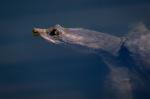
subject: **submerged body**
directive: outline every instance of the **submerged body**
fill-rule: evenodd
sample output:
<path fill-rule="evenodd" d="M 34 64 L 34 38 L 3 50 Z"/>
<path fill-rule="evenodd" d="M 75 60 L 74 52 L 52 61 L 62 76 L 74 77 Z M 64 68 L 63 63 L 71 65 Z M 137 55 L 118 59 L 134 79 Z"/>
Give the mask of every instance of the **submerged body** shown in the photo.
<path fill-rule="evenodd" d="M 133 92 L 135 91 L 140 92 L 144 94 L 150 93 L 149 88 L 150 78 L 147 76 L 149 75 L 150 63 L 149 59 L 150 57 L 150 31 L 144 27 L 146 29 L 139 30 L 139 28 L 138 28 L 131 32 L 134 34 L 126 37 L 118 37 L 114 36 L 104 33 L 81 28 L 65 28 L 59 25 L 55 26 L 47 29 L 42 29 L 36 28 L 33 30 L 34 34 L 40 35 L 43 38 L 52 43 L 57 44 L 61 44 L 79 46 L 92 49 L 97 51 L 100 55 L 104 62 L 108 67 L 110 71 L 105 81 L 110 83 L 107 85 L 111 87 L 107 88 L 112 91 L 110 92 L 105 91 L 107 92 L 106 93 L 110 93 L 113 95 L 109 97 L 107 96 L 106 95 L 105 99 L 108 98 L 108 99 L 113 97 L 115 99 L 141 99 L 136 97 L 135 97 Z M 137 34 L 136 36 L 134 32 L 140 32 L 138 35 Z"/>

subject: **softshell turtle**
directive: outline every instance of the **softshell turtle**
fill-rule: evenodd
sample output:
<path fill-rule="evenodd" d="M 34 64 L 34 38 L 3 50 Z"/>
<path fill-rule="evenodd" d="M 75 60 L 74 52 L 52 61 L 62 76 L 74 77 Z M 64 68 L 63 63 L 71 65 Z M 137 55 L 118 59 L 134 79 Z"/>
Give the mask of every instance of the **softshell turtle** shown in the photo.
<path fill-rule="evenodd" d="M 141 23 L 140 23 L 130 32 L 128 36 L 120 37 L 119 37 L 104 33 L 86 29 L 80 28 L 65 28 L 59 25 L 56 25 L 47 29 L 34 28 L 33 30 L 33 34 L 35 35 L 39 35 L 43 38 L 51 43 L 58 44 L 65 44 L 70 45 L 79 46 L 92 49 L 98 53 L 110 70 L 110 73 L 108 74 L 108 78 L 106 82 L 109 82 L 110 88 L 112 91 L 114 97 L 112 98 L 112 96 L 108 97 L 106 96 L 107 98 L 115 99 L 141 99 L 143 94 L 146 94 L 150 99 L 149 93 L 150 95 L 150 79 L 149 75 L 150 71 L 150 31 Z M 136 97 L 135 93 L 141 94 L 141 97 L 139 96 Z"/>

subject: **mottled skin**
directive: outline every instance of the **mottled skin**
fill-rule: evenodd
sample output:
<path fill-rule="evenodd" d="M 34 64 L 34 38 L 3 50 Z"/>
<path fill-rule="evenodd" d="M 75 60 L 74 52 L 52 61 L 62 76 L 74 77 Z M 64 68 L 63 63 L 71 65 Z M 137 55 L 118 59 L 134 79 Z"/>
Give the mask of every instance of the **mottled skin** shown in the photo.
<path fill-rule="evenodd" d="M 108 67 L 110 71 L 108 75 L 107 76 L 106 81 L 104 81 L 106 84 L 105 88 L 106 93 L 111 93 L 111 95 L 109 96 L 104 96 L 104 99 L 135 99 L 141 99 L 142 97 L 135 96 L 134 93 L 139 93 L 143 95 L 145 94 L 149 94 L 150 92 L 149 87 L 150 79 L 149 75 L 150 71 L 149 72 L 150 66 L 150 32 L 143 24 L 139 24 L 138 26 L 131 31 L 130 35 L 129 35 L 125 37 L 118 37 L 114 36 L 104 33 L 81 28 L 65 28 L 59 25 L 46 29 L 35 28 L 34 27 L 33 32 L 35 35 L 39 35 L 43 38 L 52 43 L 79 46 L 92 49 L 98 53 Z"/>

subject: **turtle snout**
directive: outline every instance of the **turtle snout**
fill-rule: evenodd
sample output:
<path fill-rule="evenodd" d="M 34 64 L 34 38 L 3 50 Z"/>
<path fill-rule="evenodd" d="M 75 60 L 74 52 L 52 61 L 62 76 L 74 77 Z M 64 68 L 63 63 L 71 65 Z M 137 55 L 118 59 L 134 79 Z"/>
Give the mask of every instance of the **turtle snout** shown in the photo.
<path fill-rule="evenodd" d="M 39 36 L 39 33 L 38 28 L 33 28 L 32 32 L 33 34 L 33 36 Z"/>
<path fill-rule="evenodd" d="M 46 29 L 34 28 L 33 28 L 32 32 L 34 36 L 39 36 L 41 32 L 42 33 L 45 33 L 46 31 Z"/>

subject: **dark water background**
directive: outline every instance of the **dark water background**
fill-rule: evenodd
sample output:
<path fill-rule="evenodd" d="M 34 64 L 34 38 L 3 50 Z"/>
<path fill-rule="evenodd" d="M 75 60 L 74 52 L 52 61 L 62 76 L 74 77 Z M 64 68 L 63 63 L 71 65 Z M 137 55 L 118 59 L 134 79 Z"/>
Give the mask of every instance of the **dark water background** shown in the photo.
<path fill-rule="evenodd" d="M 148 0 L 84 0 L 27 0 L 1 0 L 0 3 L 0 99 L 98 99 L 103 98 L 103 88 L 105 77 L 109 70 L 97 55 L 84 53 L 72 50 L 73 49 L 65 48 L 56 45 L 50 44 L 40 38 L 33 37 L 31 32 L 33 27 L 44 27 L 46 28 L 55 24 L 59 24 L 65 27 L 80 27 L 87 28 L 103 32 L 109 33 L 113 35 L 121 36 L 127 34 L 131 25 L 140 22 L 144 22 L 148 27 L 150 24 L 150 1 Z"/>

